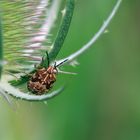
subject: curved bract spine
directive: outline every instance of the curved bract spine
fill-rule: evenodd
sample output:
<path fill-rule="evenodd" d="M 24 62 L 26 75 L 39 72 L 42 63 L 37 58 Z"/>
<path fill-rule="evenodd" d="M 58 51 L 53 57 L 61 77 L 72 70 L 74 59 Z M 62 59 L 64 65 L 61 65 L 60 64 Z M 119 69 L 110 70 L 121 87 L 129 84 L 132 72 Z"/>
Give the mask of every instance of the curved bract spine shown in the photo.
<path fill-rule="evenodd" d="M 22 92 L 18 89 L 10 85 L 9 83 L 5 82 L 1 81 L 3 82 L 0 82 L 0 89 L 4 92 L 2 93 L 6 98 L 6 95 L 10 95 L 18 99 L 20 99 L 30 101 L 41 101 L 50 99 L 56 96 L 64 90 L 64 87 L 62 87 L 57 90 L 51 92 L 47 94 L 39 95 L 33 95 L 26 93 Z M 1 90 L 0 92 L 1 94 Z"/>

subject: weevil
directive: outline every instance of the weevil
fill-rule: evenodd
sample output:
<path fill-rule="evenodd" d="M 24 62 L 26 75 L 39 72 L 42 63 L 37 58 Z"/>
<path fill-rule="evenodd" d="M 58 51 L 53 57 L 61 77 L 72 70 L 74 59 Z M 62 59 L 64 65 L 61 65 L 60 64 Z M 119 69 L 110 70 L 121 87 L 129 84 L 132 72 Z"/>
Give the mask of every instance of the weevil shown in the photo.
<path fill-rule="evenodd" d="M 48 66 L 46 67 L 44 67 L 37 69 L 35 73 L 33 73 L 31 77 L 27 83 L 27 86 L 28 90 L 37 95 L 41 95 L 48 92 L 53 86 L 53 85 L 56 80 L 56 76 L 58 73 L 58 68 L 57 70 L 58 66 L 59 66 L 65 62 L 67 61 L 67 59 L 62 62 L 60 62 L 60 63 L 56 65 L 56 62 L 53 67 L 52 65 L 51 67 L 49 60 L 49 56 L 47 52 L 46 55 L 47 53 Z"/>

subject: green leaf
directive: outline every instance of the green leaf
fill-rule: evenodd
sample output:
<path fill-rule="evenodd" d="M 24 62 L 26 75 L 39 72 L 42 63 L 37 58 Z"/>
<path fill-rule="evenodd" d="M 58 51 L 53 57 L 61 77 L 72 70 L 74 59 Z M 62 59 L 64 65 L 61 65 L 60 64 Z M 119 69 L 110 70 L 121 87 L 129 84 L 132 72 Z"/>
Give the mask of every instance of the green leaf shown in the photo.
<path fill-rule="evenodd" d="M 16 80 L 12 80 L 8 82 L 13 86 L 18 86 L 24 84 L 29 80 L 30 76 L 26 75 L 25 75 L 23 76 L 22 76 L 18 79 Z"/>

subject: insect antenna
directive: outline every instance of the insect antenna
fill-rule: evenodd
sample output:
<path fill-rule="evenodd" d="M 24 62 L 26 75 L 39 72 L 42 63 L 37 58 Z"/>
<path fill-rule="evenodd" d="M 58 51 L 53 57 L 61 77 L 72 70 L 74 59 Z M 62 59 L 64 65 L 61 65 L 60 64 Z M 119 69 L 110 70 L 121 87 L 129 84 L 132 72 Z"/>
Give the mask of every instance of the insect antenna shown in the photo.
<path fill-rule="evenodd" d="M 56 65 L 56 61 L 54 67 L 58 67 L 67 61 L 69 60 L 67 59 L 65 59 L 65 60 Z"/>

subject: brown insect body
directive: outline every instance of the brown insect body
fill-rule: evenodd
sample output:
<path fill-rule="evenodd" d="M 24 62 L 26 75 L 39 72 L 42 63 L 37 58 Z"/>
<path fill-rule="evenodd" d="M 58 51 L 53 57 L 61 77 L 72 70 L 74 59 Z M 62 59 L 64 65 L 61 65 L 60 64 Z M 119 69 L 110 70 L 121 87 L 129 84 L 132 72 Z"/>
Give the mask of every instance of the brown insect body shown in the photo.
<path fill-rule="evenodd" d="M 30 89 L 28 90 L 35 94 L 40 95 L 44 94 L 44 93 L 49 91 L 52 88 L 53 84 L 56 80 L 56 75 L 58 72 L 57 73 L 57 68 L 52 66 L 47 67 L 49 68 L 44 68 L 46 67 L 37 70 L 32 76 L 27 84 L 27 88 Z"/>

